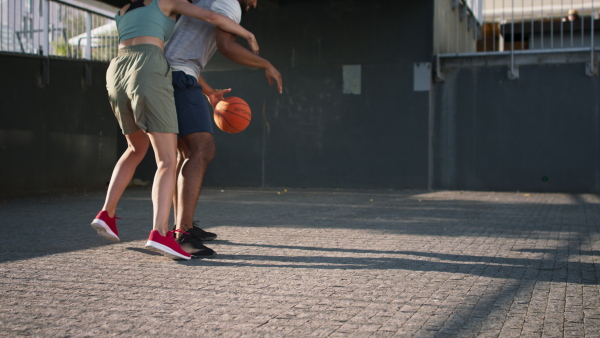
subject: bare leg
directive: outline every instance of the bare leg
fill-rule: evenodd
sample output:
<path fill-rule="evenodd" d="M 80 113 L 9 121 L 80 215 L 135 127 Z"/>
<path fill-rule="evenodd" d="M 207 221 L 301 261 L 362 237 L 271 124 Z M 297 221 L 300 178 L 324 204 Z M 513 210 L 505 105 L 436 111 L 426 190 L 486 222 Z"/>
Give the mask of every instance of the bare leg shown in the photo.
<path fill-rule="evenodd" d="M 176 171 L 178 179 L 179 181 L 179 176 L 181 172 L 182 167 L 187 157 L 187 149 L 184 142 L 180 139 L 178 139 L 177 160 L 177 171 Z M 175 190 L 173 198 L 173 206 L 175 218 L 176 218 L 178 207 L 178 202 L 177 198 L 179 191 L 179 187 L 177 183 L 176 182 Z"/>
<path fill-rule="evenodd" d="M 195 210 L 200 194 L 205 173 L 209 163 L 213 160 L 216 151 L 215 146 L 214 137 L 213 133 L 201 132 L 185 135 L 181 139 L 180 152 L 186 155 L 181 167 L 177 181 L 177 190 L 175 216 L 177 228 L 184 231 L 192 227 Z"/>
<path fill-rule="evenodd" d="M 102 210 L 106 210 L 110 217 L 114 217 L 116 212 L 117 205 L 123 193 L 133 177 L 136 169 L 139 164 L 143 159 L 150 143 L 148 137 L 141 129 L 131 134 L 125 136 L 127 140 L 128 147 L 115 166 L 112 175 L 108 189 L 105 203 Z"/>
<path fill-rule="evenodd" d="M 173 133 L 165 133 L 149 132 L 148 134 L 154 150 L 157 167 L 152 190 L 152 197 L 154 210 L 153 217 L 153 230 L 157 230 L 162 236 L 166 236 L 168 229 L 168 224 L 176 181 L 176 169 L 177 163 L 176 159 L 177 139 L 177 135 Z"/>

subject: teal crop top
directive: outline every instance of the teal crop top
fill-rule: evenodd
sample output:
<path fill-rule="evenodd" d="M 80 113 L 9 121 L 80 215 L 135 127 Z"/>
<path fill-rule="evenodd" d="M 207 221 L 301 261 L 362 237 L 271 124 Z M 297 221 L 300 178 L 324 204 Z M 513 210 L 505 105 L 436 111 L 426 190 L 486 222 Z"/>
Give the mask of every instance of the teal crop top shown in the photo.
<path fill-rule="evenodd" d="M 150 36 L 159 38 L 166 42 L 170 38 L 173 32 L 176 21 L 169 18 L 161 11 L 158 5 L 158 0 L 153 0 L 149 5 L 134 9 L 121 16 L 120 11 L 114 16 L 119 34 L 119 42 L 129 39 L 142 36 Z"/>

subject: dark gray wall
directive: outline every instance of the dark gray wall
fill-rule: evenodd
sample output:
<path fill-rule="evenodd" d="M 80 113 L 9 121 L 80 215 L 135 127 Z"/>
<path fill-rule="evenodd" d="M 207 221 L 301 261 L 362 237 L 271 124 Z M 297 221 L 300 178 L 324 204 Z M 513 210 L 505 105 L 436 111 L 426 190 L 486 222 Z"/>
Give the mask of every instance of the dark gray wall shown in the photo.
<path fill-rule="evenodd" d="M 105 85 L 106 63 L 89 63 L 92 76 L 90 86 L 82 85 L 85 63 L 55 59 L 49 59 L 49 83 L 42 87 L 38 85 L 43 58 L 5 55 L 0 55 L 0 91 L 3 95 L 0 104 L 0 196 L 10 196 L 48 191 L 104 187 L 109 178 L 116 159 L 118 127 L 112 114 L 107 99 Z"/>
<path fill-rule="evenodd" d="M 204 75 L 215 88 L 234 88 L 232 94 L 248 101 L 253 111 L 253 121 L 246 131 L 233 135 L 216 132 L 217 156 L 206 177 L 206 184 L 218 186 L 263 186 L 349 188 L 426 188 L 428 177 L 428 128 L 429 92 L 413 92 L 413 64 L 431 61 L 433 41 L 433 1 L 373 1 L 281 1 L 277 2 L 261 1 L 257 10 L 249 13 L 241 22 L 256 34 L 262 54 L 282 72 L 284 83 L 284 95 L 277 95 L 275 89 L 268 86 L 262 70 L 241 69 L 221 56 L 215 56 Z M 358 95 L 343 94 L 342 65 L 362 65 L 362 93 Z"/>
<path fill-rule="evenodd" d="M 277 66 L 284 78 L 284 95 L 279 95 L 267 83 L 262 71 L 238 66 L 218 55 L 210 63 L 205 77 L 216 88 L 232 87 L 235 95 L 246 99 L 252 107 L 253 119 L 249 129 L 239 134 L 226 134 L 216 130 L 217 156 L 206 177 L 206 186 L 297 187 L 402 189 L 413 188 L 526 191 L 600 192 L 599 78 L 585 76 L 583 64 L 521 66 L 519 80 L 508 81 L 506 67 L 485 67 L 445 71 L 445 82 L 435 84 L 432 94 L 413 90 L 413 67 L 416 63 L 429 62 L 433 52 L 433 1 L 281 1 L 260 1 L 259 9 L 248 14 L 243 22 L 258 38 L 262 54 Z M 82 84 L 86 62 L 49 59 L 49 85 L 38 86 L 43 58 L 1 54 L 0 59 L 1 88 L 4 97 L 0 102 L 0 196 L 53 190 L 103 187 L 109 179 L 113 167 L 125 144 L 107 101 L 105 86 L 106 63 L 88 63 L 93 77 L 88 85 Z M 342 70 L 344 65 L 362 65 L 362 93 L 358 95 L 343 94 Z M 135 176 L 150 182 L 156 168 L 150 151 Z M 430 135 L 433 142 L 432 153 L 429 149 Z"/>
<path fill-rule="evenodd" d="M 206 177 L 206 186 L 361 188 L 403 189 L 408 188 L 463 189 L 474 190 L 600 192 L 599 78 L 585 76 L 583 64 L 521 66 L 519 80 L 508 81 L 506 67 L 485 67 L 445 71 L 446 82 L 435 84 L 433 92 L 415 92 L 413 88 L 413 65 L 431 60 L 433 40 L 433 1 L 281 1 L 260 1 L 259 9 L 248 14 L 243 23 L 255 33 L 261 46 L 261 54 L 272 61 L 284 76 L 284 95 L 279 95 L 267 83 L 262 71 L 238 66 L 218 55 L 210 63 L 205 77 L 216 88 L 232 87 L 235 95 L 246 99 L 252 107 L 253 119 L 249 129 L 239 134 L 226 134 L 216 130 L 217 156 Z M 49 85 L 39 86 L 42 58 L 3 54 L 0 58 L 0 88 L 3 94 L 0 107 L 0 195 L 4 196 L 41 191 L 103 187 L 109 179 L 112 169 L 125 144 L 107 101 L 105 86 L 106 63 L 89 63 L 92 79 L 89 85 L 82 84 L 86 62 L 49 59 Z M 342 69 L 344 65 L 362 65 L 362 94 L 343 94 Z M 135 176 L 150 182 L 156 169 L 150 151 Z M 430 136 L 433 141 L 432 153 L 428 150 Z"/>
<path fill-rule="evenodd" d="M 284 77 L 284 95 L 279 95 L 267 82 L 262 71 L 241 67 L 217 55 L 210 64 L 206 77 L 215 88 L 232 87 L 235 95 L 247 100 L 253 109 L 253 121 L 245 132 L 233 135 L 216 131 L 218 151 L 206 177 L 206 186 L 260 186 L 347 188 L 426 188 L 429 93 L 413 91 L 413 64 L 431 61 L 433 1 L 325 1 L 280 1 L 260 1 L 259 9 L 251 11 L 242 23 L 255 33 L 261 46 L 261 54 L 273 62 Z M 0 61 L 1 90 L 10 100 L 1 100 L 0 155 L 4 164 L 0 170 L 0 189 L 4 194 L 78 188 L 104 187 L 125 143 L 107 102 L 104 77 L 107 63 L 91 63 L 92 81 L 91 86 L 82 86 L 82 79 L 85 62 L 49 59 L 50 83 L 43 88 L 36 85 L 40 75 L 42 58 L 2 55 Z M 344 65 L 362 65 L 362 93 L 358 95 L 343 94 L 342 70 Z M 135 176 L 149 182 L 156 170 L 151 150 Z"/>
<path fill-rule="evenodd" d="M 520 79 L 513 81 L 507 80 L 507 67 L 458 69 L 446 72 L 446 81 L 435 86 L 435 188 L 446 189 L 522 191 L 585 192 L 600 192 L 599 140 L 600 136 L 598 116 L 599 110 L 599 77 L 586 77 L 583 64 L 520 66 Z"/>

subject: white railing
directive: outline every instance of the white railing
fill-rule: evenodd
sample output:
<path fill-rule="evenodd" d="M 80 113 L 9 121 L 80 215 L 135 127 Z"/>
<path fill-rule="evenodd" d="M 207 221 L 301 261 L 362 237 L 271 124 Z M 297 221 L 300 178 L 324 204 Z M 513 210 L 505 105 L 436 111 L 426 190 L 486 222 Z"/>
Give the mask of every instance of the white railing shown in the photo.
<path fill-rule="evenodd" d="M 550 50 L 563 51 L 567 49 L 589 49 L 600 44 L 600 31 L 600 1 L 586 0 L 436 0 L 436 53 L 442 55 L 481 53 L 494 53 L 510 51 L 527 51 Z"/>
<path fill-rule="evenodd" d="M 103 8 L 98 8 L 73 0 L 0 0 L 0 52 L 8 52 L 49 56 L 56 56 L 77 59 L 108 61 L 117 54 L 118 38 L 112 12 Z"/>
<path fill-rule="evenodd" d="M 437 78 L 441 80 L 444 76 L 440 72 L 443 67 L 442 62 L 446 61 L 446 65 L 457 66 L 453 59 L 469 57 L 490 57 L 485 62 L 480 59 L 476 62 L 463 62 L 464 67 L 476 64 L 492 64 L 489 60 L 497 60 L 496 64 L 509 62 L 509 78 L 519 78 L 518 70 L 519 64 L 546 62 L 580 62 L 585 58 L 587 75 L 594 76 L 598 74 L 597 50 L 600 46 L 600 1 L 588 0 L 435 0 L 435 46 Z M 533 55 L 546 55 L 536 59 Z"/>

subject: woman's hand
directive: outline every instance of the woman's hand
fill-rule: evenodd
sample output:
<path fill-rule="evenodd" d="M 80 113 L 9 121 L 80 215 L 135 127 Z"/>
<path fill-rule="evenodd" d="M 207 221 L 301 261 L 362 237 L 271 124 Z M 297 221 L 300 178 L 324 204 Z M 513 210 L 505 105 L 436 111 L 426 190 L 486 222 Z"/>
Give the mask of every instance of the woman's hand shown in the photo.
<path fill-rule="evenodd" d="M 255 37 L 250 31 L 247 39 L 250 49 L 254 54 L 258 55 L 259 53 L 259 47 Z"/>

